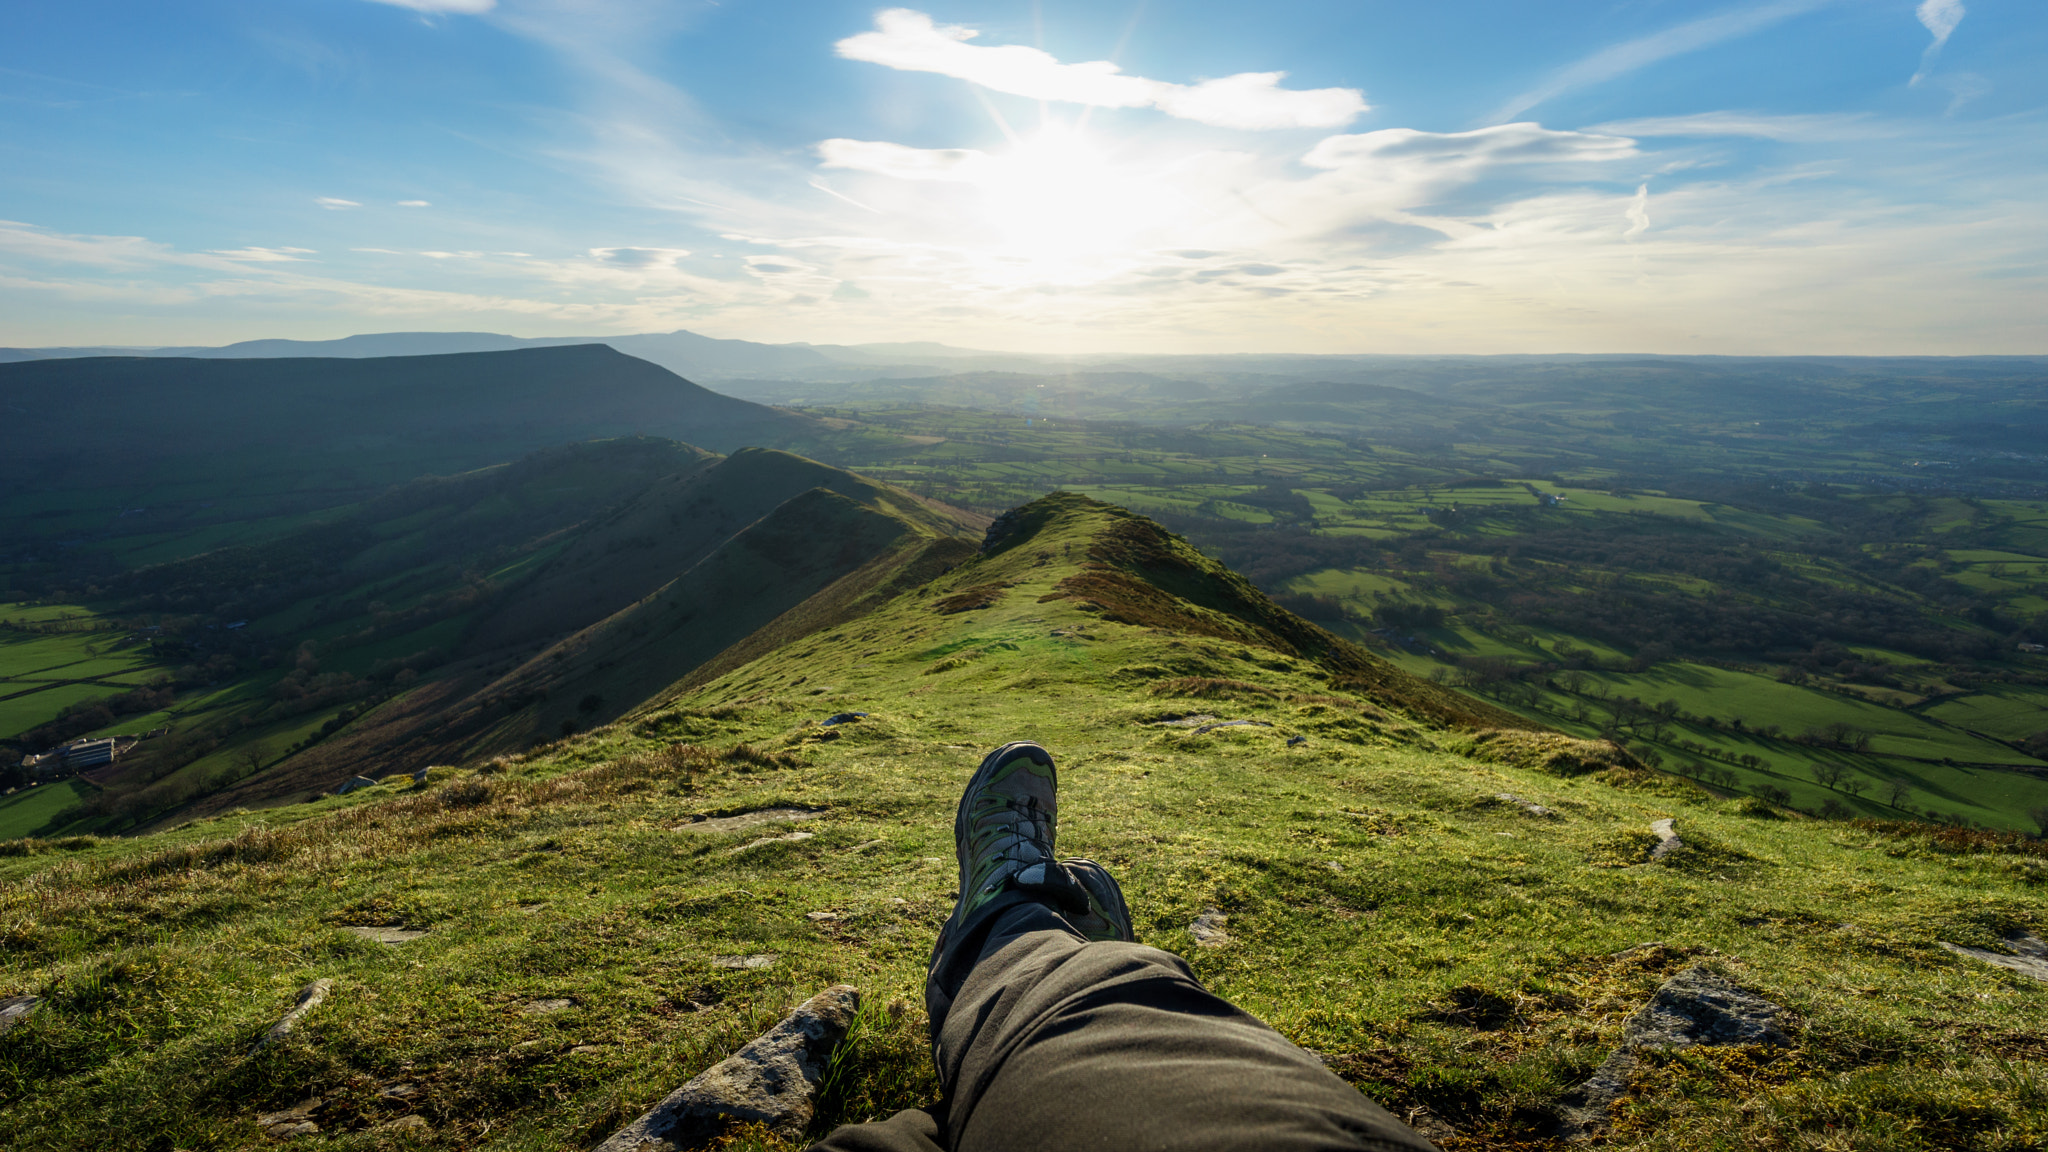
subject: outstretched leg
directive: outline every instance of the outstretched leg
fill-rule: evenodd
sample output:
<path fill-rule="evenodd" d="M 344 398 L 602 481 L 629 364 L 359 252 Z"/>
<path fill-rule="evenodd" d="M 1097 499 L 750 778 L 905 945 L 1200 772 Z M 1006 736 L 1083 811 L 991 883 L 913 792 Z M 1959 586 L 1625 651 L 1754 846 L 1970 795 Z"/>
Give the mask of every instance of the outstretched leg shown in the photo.
<path fill-rule="evenodd" d="M 1123 1149 L 1186 1152 L 1236 1149 L 1434 1151 L 1428 1142 L 1263 1023 L 1205 990 L 1179 956 L 1132 943 L 1128 914 L 1114 880 L 1098 864 L 1055 860 L 1055 779 L 1051 757 L 1035 744 L 1012 744 L 993 752 L 967 787 L 956 823 L 962 878 L 960 902 L 938 938 L 927 986 L 935 1059 L 947 1096 L 942 1110 L 899 1113 L 885 1122 L 841 1128 L 818 1147 L 839 1152 L 982 1152 Z"/>

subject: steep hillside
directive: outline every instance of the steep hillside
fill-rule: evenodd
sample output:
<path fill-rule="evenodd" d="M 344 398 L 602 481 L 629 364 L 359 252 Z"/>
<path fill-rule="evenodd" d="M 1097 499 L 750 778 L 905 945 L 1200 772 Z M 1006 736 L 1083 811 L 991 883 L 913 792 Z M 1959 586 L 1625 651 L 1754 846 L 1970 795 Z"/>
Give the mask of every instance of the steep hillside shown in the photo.
<path fill-rule="evenodd" d="M 748 449 L 714 464 L 660 480 L 610 514 L 563 536 L 530 570 L 474 603 L 444 662 L 427 666 L 418 682 L 360 709 L 318 743 L 194 803 L 187 814 L 304 799 L 357 774 L 380 775 L 524 748 L 616 717 L 645 703 L 765 627 L 790 639 L 835 622 L 877 593 L 914 575 L 924 579 L 968 556 L 978 521 L 927 504 L 908 494 L 787 453 Z"/>
<path fill-rule="evenodd" d="M 933 1098 L 919 992 L 927 948 L 952 899 L 951 818 L 958 790 L 987 746 L 1034 737 L 1061 758 L 1061 850 L 1105 861 L 1124 880 L 1141 941 L 1182 953 L 1211 986 L 1264 1017 L 1452 1151 L 1568 1148 L 1560 1112 L 1622 1041 L 1625 1022 L 1671 974 L 1700 965 L 1779 1007 L 1782 1041 L 1642 1053 L 1619 1073 L 1606 1144 L 1629 1149 L 2033 1149 L 2048 1139 L 2048 986 L 1941 946 L 2009 952 L 2008 935 L 2048 929 L 2038 897 L 2048 872 L 2038 841 L 1951 830 L 1806 821 L 1633 767 L 1610 746 L 1539 732 L 1476 729 L 1432 721 L 1433 687 L 1388 671 L 1374 689 L 1355 688 L 1353 657 L 1192 560 L 1174 593 L 1140 577 L 1180 543 L 1112 508 L 1057 496 L 1006 520 L 989 551 L 608 726 L 516 755 L 301 805 L 225 815 L 138 840 L 12 844 L 0 859 L 0 997 L 39 996 L 34 1012 L 0 1038 L 0 1125 L 13 1149 L 243 1148 L 306 1122 L 282 1147 L 589 1147 L 822 987 L 845 980 L 863 990 L 862 1018 L 838 1057 L 812 1131 Z M 285 1043 L 251 1048 L 314 979 L 334 990 Z M 1198 945 L 1190 922 L 1220 913 L 1227 939 Z M 1660 852 L 1652 822 L 1671 820 L 1684 846 Z M 784 1147 L 756 1131 L 729 1147 Z"/>

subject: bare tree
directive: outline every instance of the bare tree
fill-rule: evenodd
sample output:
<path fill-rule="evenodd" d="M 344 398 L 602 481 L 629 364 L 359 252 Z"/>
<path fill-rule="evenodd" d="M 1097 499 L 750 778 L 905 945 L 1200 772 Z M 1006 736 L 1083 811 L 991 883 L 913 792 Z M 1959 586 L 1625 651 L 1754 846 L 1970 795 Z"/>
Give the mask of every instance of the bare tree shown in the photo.
<path fill-rule="evenodd" d="M 1844 766 L 1836 762 L 1823 760 L 1812 765 L 1811 770 L 1815 779 L 1826 787 L 1835 788 L 1841 781 L 1846 771 Z"/>
<path fill-rule="evenodd" d="M 272 756 L 272 750 L 266 742 L 258 741 L 235 750 L 233 762 L 244 769 L 244 775 L 253 774 L 262 769 Z"/>
<path fill-rule="evenodd" d="M 1887 789 L 1888 803 L 1894 808 L 1905 808 L 1906 802 L 1910 797 L 1911 791 L 1909 786 L 1904 780 L 1894 779 L 1887 782 Z M 2048 825 L 2044 825 L 2044 833 L 2048 833 Z"/>

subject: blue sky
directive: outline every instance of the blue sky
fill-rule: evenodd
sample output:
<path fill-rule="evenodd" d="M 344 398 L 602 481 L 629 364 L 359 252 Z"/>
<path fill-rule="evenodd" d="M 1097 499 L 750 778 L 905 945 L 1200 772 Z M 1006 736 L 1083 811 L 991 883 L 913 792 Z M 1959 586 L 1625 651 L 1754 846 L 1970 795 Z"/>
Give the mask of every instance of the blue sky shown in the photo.
<path fill-rule="evenodd" d="M 1764 3 L 1278 2 L 1013 0 L 888 8 L 823 0 L 69 0 L 0 7 L 0 345 L 175 344 L 435 328 L 559 336 L 672 329 L 769 341 L 929 340 L 1027 350 L 1394 352 L 2048 353 L 2048 9 L 2035 0 L 1768 0 Z"/>

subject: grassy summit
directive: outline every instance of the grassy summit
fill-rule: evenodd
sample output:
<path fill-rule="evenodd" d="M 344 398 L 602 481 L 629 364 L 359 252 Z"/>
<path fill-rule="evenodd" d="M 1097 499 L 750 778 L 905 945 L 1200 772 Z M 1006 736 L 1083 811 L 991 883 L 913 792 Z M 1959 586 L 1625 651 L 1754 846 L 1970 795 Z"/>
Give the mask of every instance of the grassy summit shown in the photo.
<path fill-rule="evenodd" d="M 139 840 L 25 845 L 0 863 L 0 996 L 41 995 L 42 1010 L 0 1038 L 0 1127 L 10 1148 L 234 1148 L 263 1142 L 255 1117 L 316 1099 L 305 1147 L 563 1148 L 591 1145 L 825 984 L 846 980 L 865 992 L 863 1016 L 831 1077 L 818 1128 L 931 1099 L 920 993 L 925 956 L 955 884 L 949 823 L 960 786 L 989 745 L 1029 737 L 1050 746 L 1062 763 L 1061 850 L 1105 861 L 1124 881 L 1142 941 L 1187 955 L 1204 978 L 1453 1148 L 1546 1146 L 1550 1106 L 1606 1058 L 1625 1019 L 1668 974 L 1704 962 L 1792 1012 L 1790 1048 L 1715 1048 L 1644 1060 L 1616 1114 L 1614 1143 L 1637 1148 L 2038 1148 L 2048 1136 L 2048 987 L 1950 954 L 1936 940 L 1995 949 L 2006 932 L 2044 929 L 2040 897 L 2048 863 L 2021 840 L 1793 820 L 1631 767 L 1609 747 L 1538 730 L 1405 674 L 1280 611 L 1237 577 L 1141 519 L 1078 496 L 1054 495 L 1003 521 L 981 556 L 757 655 L 605 727 L 530 752 L 266 813 L 234 812 Z M 291 1043 L 248 1054 L 303 986 L 325 976 L 336 990 Z M 823 812 L 799 823 L 689 827 L 690 821 L 778 808 Z M 1211 907 L 1227 914 L 1228 945 L 1198 948 L 1188 925 Z M 1690 847 L 1651 863 L 1651 821 L 1669 817 Z M 350 927 L 425 930 L 402 944 L 376 943 Z"/>

